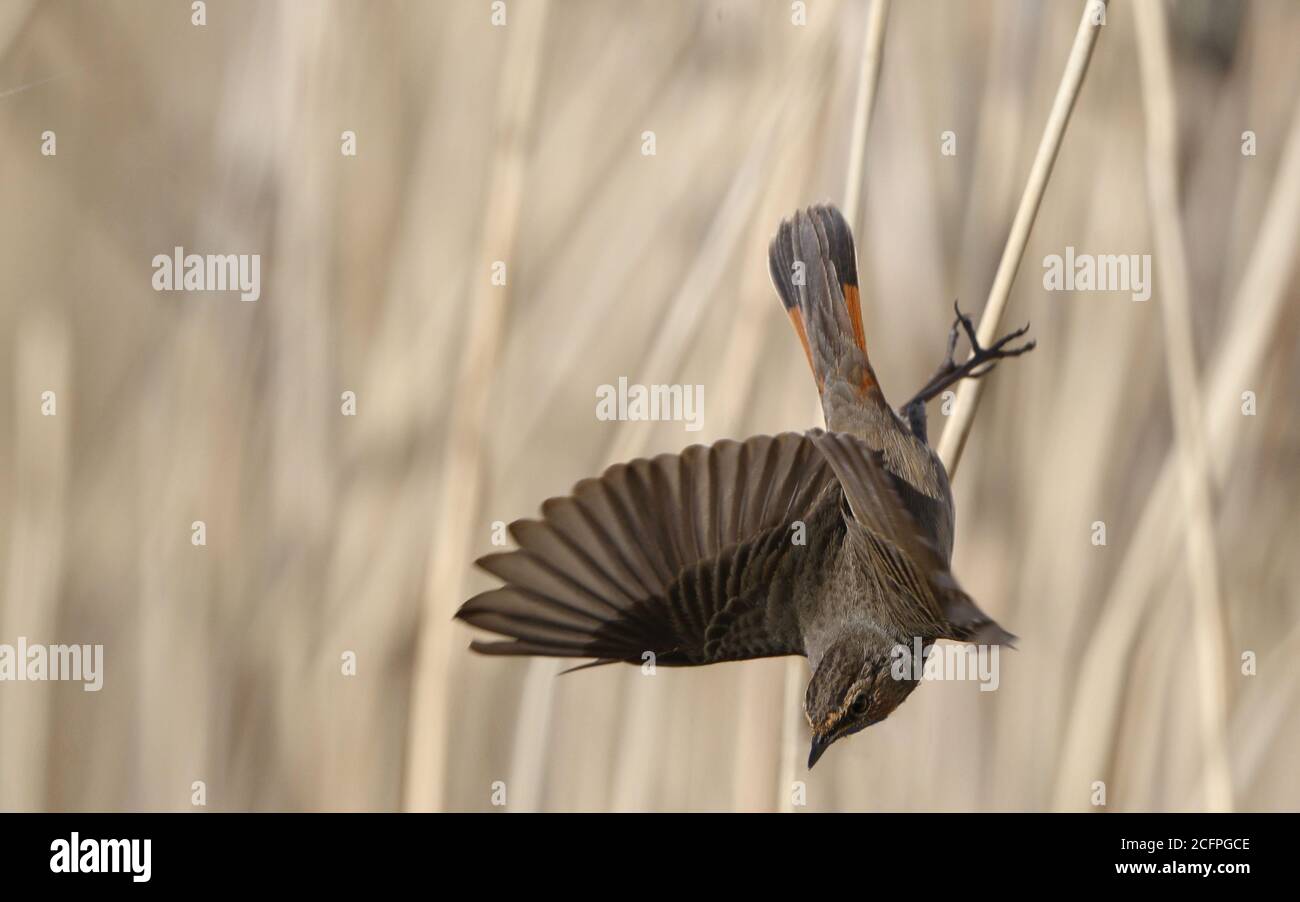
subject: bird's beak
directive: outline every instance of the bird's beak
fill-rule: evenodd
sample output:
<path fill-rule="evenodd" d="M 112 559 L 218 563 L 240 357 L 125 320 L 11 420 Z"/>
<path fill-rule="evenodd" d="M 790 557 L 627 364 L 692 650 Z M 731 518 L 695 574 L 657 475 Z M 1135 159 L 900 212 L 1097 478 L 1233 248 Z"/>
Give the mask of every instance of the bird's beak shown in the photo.
<path fill-rule="evenodd" d="M 832 742 L 828 735 L 820 735 L 814 734 L 812 741 L 808 762 L 808 768 L 810 771 Z"/>

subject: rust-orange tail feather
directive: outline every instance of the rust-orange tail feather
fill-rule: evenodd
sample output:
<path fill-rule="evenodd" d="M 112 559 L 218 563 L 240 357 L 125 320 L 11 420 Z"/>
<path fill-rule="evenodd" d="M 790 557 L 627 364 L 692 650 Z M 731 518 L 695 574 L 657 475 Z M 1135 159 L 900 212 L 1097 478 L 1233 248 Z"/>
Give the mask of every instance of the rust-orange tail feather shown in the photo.
<path fill-rule="evenodd" d="M 845 385 L 861 396 L 880 391 L 868 357 L 860 301 L 854 245 L 851 230 L 841 213 L 833 205 L 820 205 L 796 212 L 790 220 L 783 220 L 769 250 L 769 263 L 772 279 L 807 356 L 820 393 L 826 394 L 828 384 Z"/>

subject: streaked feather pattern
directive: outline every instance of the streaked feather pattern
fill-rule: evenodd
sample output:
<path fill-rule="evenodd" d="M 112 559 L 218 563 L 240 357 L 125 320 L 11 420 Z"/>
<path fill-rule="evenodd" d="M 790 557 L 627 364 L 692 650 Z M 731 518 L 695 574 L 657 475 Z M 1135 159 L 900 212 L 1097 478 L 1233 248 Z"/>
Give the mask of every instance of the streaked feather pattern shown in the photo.
<path fill-rule="evenodd" d="M 580 481 L 571 496 L 551 499 L 542 506 L 543 519 L 518 521 L 509 528 L 520 548 L 483 557 L 478 563 L 506 584 L 466 601 L 456 616 L 506 639 L 473 642 L 474 650 L 496 655 L 543 655 L 637 662 L 649 651 L 666 667 L 805 652 L 796 596 L 846 564 L 839 552 L 847 540 L 855 553 L 847 565 L 863 573 L 871 590 L 859 601 L 863 608 L 909 634 L 962 639 L 1001 633 L 960 588 L 948 570 L 945 537 L 934 533 L 909 507 L 929 503 L 891 472 L 884 454 L 854 435 L 816 431 L 717 443 L 610 467 L 600 478 Z M 811 531 L 806 546 L 792 544 L 790 526 L 798 519 Z"/>
<path fill-rule="evenodd" d="M 790 522 L 804 518 L 836 487 L 832 470 L 805 435 L 790 433 L 688 448 L 679 455 L 666 454 L 612 466 L 599 478 L 580 481 L 571 496 L 546 501 L 542 520 L 521 520 L 509 527 L 519 549 L 484 557 L 479 564 L 506 584 L 468 600 L 457 614 L 461 620 L 511 638 L 501 641 L 475 641 L 472 648 L 488 654 L 537 654 L 637 661 L 649 650 L 666 666 L 801 651 L 796 635 L 770 636 L 764 627 L 768 585 L 788 555 Z"/>

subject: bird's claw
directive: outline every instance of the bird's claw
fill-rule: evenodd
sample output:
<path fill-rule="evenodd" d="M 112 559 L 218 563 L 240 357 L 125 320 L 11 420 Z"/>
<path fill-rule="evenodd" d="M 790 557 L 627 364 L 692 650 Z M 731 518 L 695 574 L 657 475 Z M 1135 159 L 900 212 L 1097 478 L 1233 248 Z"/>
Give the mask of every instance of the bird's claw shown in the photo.
<path fill-rule="evenodd" d="M 966 375 L 975 378 L 989 371 L 998 359 L 1018 356 L 1036 348 L 1036 342 L 1032 339 L 1020 347 L 1007 348 L 1008 344 L 1024 336 L 1030 328 L 1029 323 L 1001 337 L 987 348 L 981 346 L 972 318 L 962 312 L 955 300 L 954 305 L 955 319 L 949 335 L 948 351 L 943 368 L 954 370 L 966 368 Z M 956 364 L 954 357 L 959 329 L 965 333 L 972 350 L 970 358 L 962 364 Z"/>
<path fill-rule="evenodd" d="M 991 371 L 999 360 L 1019 356 L 1036 348 L 1036 341 L 1030 340 L 1019 346 L 1009 347 L 1012 343 L 1026 335 L 1030 327 L 1029 323 L 1001 337 L 986 348 L 980 344 L 975 325 L 971 317 L 961 311 L 958 303 L 954 302 L 955 319 L 950 330 L 945 359 L 930 381 L 906 406 L 930 400 L 950 385 L 964 378 L 979 378 Z M 958 363 L 955 358 L 957 342 L 963 331 L 971 347 L 971 353 L 965 361 Z"/>

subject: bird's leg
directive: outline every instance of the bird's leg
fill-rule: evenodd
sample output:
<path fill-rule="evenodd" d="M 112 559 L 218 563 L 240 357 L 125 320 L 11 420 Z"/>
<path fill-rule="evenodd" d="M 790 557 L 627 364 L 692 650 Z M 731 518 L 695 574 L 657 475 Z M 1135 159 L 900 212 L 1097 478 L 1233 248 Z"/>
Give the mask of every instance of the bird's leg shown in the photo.
<path fill-rule="evenodd" d="M 963 378 L 979 378 L 993 369 L 998 360 L 1018 356 L 1033 349 L 1037 343 L 1032 339 L 1018 347 L 1006 347 L 1012 342 L 1026 334 L 1029 324 L 1000 338 L 987 348 L 981 347 L 971 318 L 960 311 L 959 306 L 954 302 L 955 320 L 950 332 L 945 359 L 928 382 L 902 409 L 903 415 L 915 428 L 918 415 L 922 432 L 924 432 L 924 404 Z M 967 360 L 959 364 L 953 359 L 961 330 L 965 332 L 973 351 Z"/>

